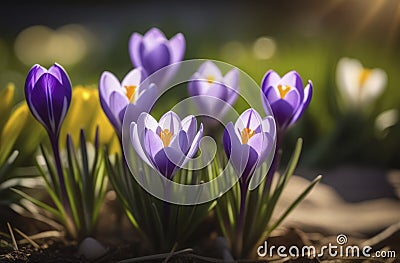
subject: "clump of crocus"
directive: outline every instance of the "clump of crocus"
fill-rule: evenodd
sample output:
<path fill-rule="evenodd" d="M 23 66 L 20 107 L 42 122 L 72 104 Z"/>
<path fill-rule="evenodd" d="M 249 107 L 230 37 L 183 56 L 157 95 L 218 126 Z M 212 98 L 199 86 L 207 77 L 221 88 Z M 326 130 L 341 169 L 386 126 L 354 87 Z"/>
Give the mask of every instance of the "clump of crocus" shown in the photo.
<path fill-rule="evenodd" d="M 137 120 L 140 114 L 141 113 L 150 109 L 149 107 L 152 101 L 157 96 L 157 90 L 155 86 L 151 85 L 146 89 L 141 89 L 140 85 L 146 76 L 146 74 L 142 68 L 137 68 L 130 71 L 121 82 L 111 73 L 106 71 L 101 76 L 99 84 L 99 90 L 100 102 L 103 110 L 114 127 L 117 134 L 121 139 L 122 133 L 122 125 L 125 112 L 129 103 L 131 108 L 130 112 L 132 120 Z"/>
<path fill-rule="evenodd" d="M 363 66 L 359 60 L 347 58 L 343 58 L 338 61 L 336 72 L 337 85 L 346 108 L 351 110 L 364 109 L 380 96 L 386 87 L 387 80 L 387 76 L 384 70 L 377 68 L 372 69 L 363 67 Z"/>
<path fill-rule="evenodd" d="M 27 103 L 33 115 L 43 126 L 47 131 L 52 147 L 61 188 L 64 204 L 67 205 L 67 196 L 63 174 L 59 150 L 59 135 L 62 124 L 70 105 L 72 94 L 72 89 L 70 80 L 66 71 L 59 64 L 55 64 L 47 70 L 39 65 L 34 65 L 28 73 L 25 84 L 25 95 Z"/>
<path fill-rule="evenodd" d="M 268 102 L 273 112 L 277 124 L 278 132 L 278 136 L 291 126 L 300 118 L 311 101 L 313 84 L 310 79 L 304 88 L 303 82 L 299 74 L 295 71 L 288 72 L 281 78 L 275 71 L 271 70 L 267 72 L 263 78 L 261 86 L 262 96 L 263 103 Z M 268 112 L 268 106 L 266 106 L 266 112 Z"/>
<path fill-rule="evenodd" d="M 224 76 L 216 65 L 210 61 L 206 61 L 201 65 L 196 73 L 192 77 L 188 85 L 189 93 L 194 99 L 202 114 L 219 118 L 223 117 L 229 106 L 232 106 L 236 101 L 238 97 L 239 87 L 239 71 L 235 68 L 231 70 Z"/>
<path fill-rule="evenodd" d="M 156 71 L 164 67 L 182 60 L 183 58 L 186 46 L 183 34 L 179 33 L 177 34 L 169 40 L 166 37 L 163 32 L 156 28 L 152 28 L 142 36 L 138 33 L 133 33 L 129 42 L 129 51 L 132 62 L 135 67 L 143 67 L 148 75 L 150 75 Z"/>
<path fill-rule="evenodd" d="M 203 133 L 203 127 L 202 123 L 197 131 L 197 121 L 195 117 L 190 115 L 181 120 L 176 113 L 169 111 L 162 116 L 158 122 L 152 116 L 144 111 L 139 117 L 137 123 L 132 122 L 130 128 L 130 133 L 131 143 L 140 157 L 148 164 L 168 179 L 172 179 L 177 170 L 183 166 L 198 151 L 199 143 Z"/>

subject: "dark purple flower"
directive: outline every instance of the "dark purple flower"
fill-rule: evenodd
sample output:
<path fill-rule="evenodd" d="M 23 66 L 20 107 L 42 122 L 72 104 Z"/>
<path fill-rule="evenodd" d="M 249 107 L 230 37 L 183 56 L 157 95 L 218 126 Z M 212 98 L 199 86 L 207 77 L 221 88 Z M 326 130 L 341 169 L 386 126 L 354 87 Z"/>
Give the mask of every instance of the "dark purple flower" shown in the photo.
<path fill-rule="evenodd" d="M 228 105 L 233 105 L 236 101 L 238 97 L 239 87 L 239 71 L 235 69 L 230 70 L 224 77 L 218 67 L 212 61 L 206 61 L 201 65 L 196 73 L 192 77 L 188 85 L 189 92 L 191 96 L 199 96 L 194 98 L 199 107 L 202 111 L 202 114 L 204 114 L 215 117 L 222 117 L 228 109 Z"/>
<path fill-rule="evenodd" d="M 129 51 L 132 62 L 135 67 L 143 67 L 149 75 L 160 69 L 173 63 L 180 62 L 183 58 L 185 50 L 185 39 L 182 33 L 177 34 L 169 40 L 165 36 L 158 28 L 153 28 L 146 32 L 143 36 L 135 32 L 132 35 L 129 42 Z"/>
<path fill-rule="evenodd" d="M 121 136 L 121 129 L 125 111 L 129 103 L 131 103 L 131 109 L 130 114 L 135 114 L 131 118 L 136 121 L 140 114 L 147 109 L 148 105 L 157 94 L 157 89 L 152 84 L 145 90 L 141 89 L 140 85 L 146 76 L 145 71 L 141 68 L 137 68 L 130 71 L 121 82 L 111 73 L 106 71 L 101 75 L 99 86 L 99 95 L 102 108 L 105 113 L 117 132 L 118 136 Z"/>
<path fill-rule="evenodd" d="M 275 71 L 271 70 L 264 75 L 261 86 L 263 102 L 267 110 L 266 101 L 270 104 L 276 121 L 280 131 L 284 130 L 293 125 L 302 115 L 304 111 L 310 103 L 312 95 L 312 83 L 310 79 L 304 88 L 302 80 L 298 73 L 294 71 L 289 72 L 281 78 Z"/>
<path fill-rule="evenodd" d="M 238 174 L 243 185 L 247 185 L 251 176 L 257 167 L 262 164 L 271 152 L 273 148 L 273 140 L 275 132 L 275 123 L 272 117 L 266 117 L 263 120 L 256 110 L 250 108 L 242 113 L 234 125 L 231 121 L 226 126 L 223 137 L 223 143 L 225 152 L 235 170 Z"/>
<path fill-rule="evenodd" d="M 72 91 L 70 80 L 65 70 L 60 65 L 56 64 L 49 68 L 48 70 L 41 66 L 36 64 L 30 70 L 26 79 L 25 86 L 25 95 L 27 103 L 34 117 L 42 124 L 53 139 L 58 138 L 59 132 L 63 121 L 67 113 L 71 101 Z"/>
<path fill-rule="evenodd" d="M 132 122 L 130 128 L 130 136 L 132 145 L 140 157 L 148 164 L 158 171 L 168 179 L 172 179 L 175 173 L 198 151 L 199 143 L 203 133 L 203 127 L 201 123 L 199 131 L 197 131 L 197 119 L 192 115 L 188 116 L 181 121 L 178 115 L 171 111 L 169 111 L 161 117 L 159 123 L 150 115 L 144 112 L 139 116 L 137 123 Z"/>

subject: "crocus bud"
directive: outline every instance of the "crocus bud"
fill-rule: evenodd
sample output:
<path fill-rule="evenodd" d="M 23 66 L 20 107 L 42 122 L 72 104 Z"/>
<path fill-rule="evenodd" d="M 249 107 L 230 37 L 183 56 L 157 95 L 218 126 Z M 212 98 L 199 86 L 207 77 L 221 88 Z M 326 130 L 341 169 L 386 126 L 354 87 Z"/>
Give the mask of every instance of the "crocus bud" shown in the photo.
<path fill-rule="evenodd" d="M 129 51 L 132 63 L 136 67 L 143 67 L 148 75 L 150 75 L 156 71 L 164 67 L 182 60 L 185 52 L 185 39 L 182 33 L 177 34 L 169 40 L 165 36 L 158 28 L 153 28 L 146 32 L 143 36 L 135 32 L 132 35 L 129 42 Z"/>
<path fill-rule="evenodd" d="M 53 139 L 58 137 L 62 123 L 67 113 L 71 101 L 72 91 L 70 80 L 65 70 L 59 64 L 55 64 L 47 70 L 39 65 L 34 65 L 29 72 L 25 84 L 25 95 L 27 103 L 34 117 L 42 124 Z"/>
<path fill-rule="evenodd" d="M 312 95 L 312 83 L 310 79 L 304 88 L 302 80 L 298 73 L 294 71 L 289 72 L 281 78 L 274 70 L 270 70 L 265 75 L 262 81 L 261 87 L 263 102 L 267 113 L 269 108 L 266 104 L 267 101 L 270 105 L 274 115 L 279 131 L 284 131 L 295 123 L 302 115 L 304 111 L 310 103 Z"/>

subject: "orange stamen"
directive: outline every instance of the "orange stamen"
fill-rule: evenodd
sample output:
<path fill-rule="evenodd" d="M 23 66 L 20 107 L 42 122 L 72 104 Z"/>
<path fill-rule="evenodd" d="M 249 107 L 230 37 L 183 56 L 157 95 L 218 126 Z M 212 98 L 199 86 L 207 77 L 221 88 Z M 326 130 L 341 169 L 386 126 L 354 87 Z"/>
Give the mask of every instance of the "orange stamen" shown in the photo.
<path fill-rule="evenodd" d="M 249 128 L 244 128 L 241 133 L 242 144 L 247 144 L 250 138 L 254 135 L 255 135 L 255 131 L 254 131 Z"/>
<path fill-rule="evenodd" d="M 129 86 L 124 86 L 124 87 L 126 90 L 126 95 L 129 100 L 133 100 L 132 99 L 135 93 L 137 86 L 135 85 L 127 85 Z"/>
<path fill-rule="evenodd" d="M 291 89 L 291 87 L 286 85 L 282 86 L 283 85 L 278 85 L 278 87 L 277 87 L 279 92 L 280 98 L 283 99 L 285 98 L 288 93 Z"/>
<path fill-rule="evenodd" d="M 173 133 L 168 130 L 170 129 L 164 129 L 162 132 L 161 130 L 159 135 L 163 143 L 164 147 L 170 146 L 169 145 L 172 139 L 173 135 Z"/>

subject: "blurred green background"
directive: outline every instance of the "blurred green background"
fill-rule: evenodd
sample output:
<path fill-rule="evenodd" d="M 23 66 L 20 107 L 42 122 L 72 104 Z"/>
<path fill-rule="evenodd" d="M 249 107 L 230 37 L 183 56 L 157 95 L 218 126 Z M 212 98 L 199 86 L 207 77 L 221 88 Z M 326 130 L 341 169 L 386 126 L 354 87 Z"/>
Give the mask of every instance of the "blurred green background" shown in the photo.
<path fill-rule="evenodd" d="M 208 58 L 220 60 L 234 65 L 245 71 L 259 83 L 267 70 L 273 69 L 282 75 L 294 69 L 300 73 L 304 82 L 311 78 L 314 84 L 314 95 L 310 106 L 299 123 L 287 135 L 283 148 L 285 152 L 284 159 L 291 151 L 297 137 L 302 136 L 305 141 L 302 165 L 306 167 L 329 167 L 345 164 L 353 164 L 387 168 L 400 168 L 400 162 L 397 151 L 400 144 L 400 126 L 396 124 L 384 131 L 377 131 L 374 125 L 376 116 L 387 109 L 400 109 L 400 64 L 398 47 L 400 43 L 400 2 L 396 0 L 318 0 L 296 1 L 237 1 L 223 2 L 211 1 L 181 2 L 153 1 L 77 3 L 72 2 L 47 4 L 19 3 L 3 3 L 0 12 L 0 87 L 4 88 L 10 81 L 16 84 L 16 101 L 23 101 L 23 86 L 27 72 L 33 64 L 39 63 L 46 67 L 56 62 L 62 64 L 69 72 L 73 85 L 96 85 L 102 72 L 107 69 L 122 78 L 132 67 L 128 51 L 128 40 L 133 32 L 145 33 L 150 27 L 159 27 L 169 38 L 181 31 L 186 36 L 186 59 L 197 58 Z M 342 113 L 337 105 L 336 64 L 341 57 L 357 58 L 368 68 L 383 68 L 389 77 L 385 92 L 375 101 L 367 115 Z"/>

